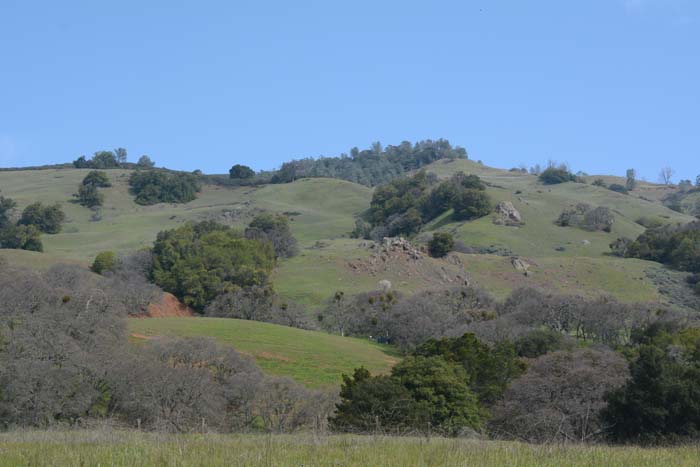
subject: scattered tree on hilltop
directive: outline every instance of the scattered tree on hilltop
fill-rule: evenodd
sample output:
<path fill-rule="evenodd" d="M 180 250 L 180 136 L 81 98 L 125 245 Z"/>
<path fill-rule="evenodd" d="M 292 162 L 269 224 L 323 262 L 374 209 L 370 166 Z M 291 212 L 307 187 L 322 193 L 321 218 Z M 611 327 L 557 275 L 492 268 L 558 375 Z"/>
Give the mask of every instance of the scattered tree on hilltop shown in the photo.
<path fill-rule="evenodd" d="M 628 191 L 631 191 L 635 189 L 637 184 L 636 177 L 636 173 L 635 169 L 628 169 L 626 172 L 626 184 L 625 186 Z"/>
<path fill-rule="evenodd" d="M 420 141 L 414 144 L 406 141 L 397 146 L 388 145 L 384 149 L 380 143 L 374 143 L 371 148 L 362 151 L 357 148 L 352 148 L 349 156 L 344 154 L 339 157 L 322 157 L 318 159 L 303 159 L 286 162 L 271 178 L 271 183 L 288 183 L 300 178 L 311 177 L 324 177 L 337 178 L 369 186 L 373 186 L 388 182 L 403 175 L 407 172 L 418 169 L 438 160 L 445 159 L 467 159 L 467 151 L 458 146 L 453 147 L 447 140 L 440 139 L 435 141 L 430 140 Z"/>
<path fill-rule="evenodd" d="M 241 164 L 233 165 L 229 171 L 229 175 L 231 179 L 249 179 L 255 176 L 255 172 L 249 167 Z"/>
<path fill-rule="evenodd" d="M 671 185 L 672 183 L 673 176 L 675 172 L 674 171 L 671 167 L 665 166 L 667 167 L 662 168 L 659 174 L 659 180 L 662 184 L 667 185 Z"/>

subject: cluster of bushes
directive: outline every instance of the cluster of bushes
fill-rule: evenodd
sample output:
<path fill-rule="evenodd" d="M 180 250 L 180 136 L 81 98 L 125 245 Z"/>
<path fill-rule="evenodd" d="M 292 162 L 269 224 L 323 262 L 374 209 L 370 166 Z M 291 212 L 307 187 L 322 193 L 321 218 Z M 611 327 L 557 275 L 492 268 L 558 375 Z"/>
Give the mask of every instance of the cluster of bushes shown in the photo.
<path fill-rule="evenodd" d="M 352 148 L 349 155 L 344 154 L 339 157 L 324 157 L 316 159 L 301 159 L 284 163 L 280 169 L 271 176 L 271 183 L 288 183 L 300 178 L 315 177 L 325 177 L 342 179 L 368 186 L 375 186 L 392 180 L 403 175 L 409 171 L 415 170 L 441 159 L 467 159 L 467 151 L 458 146 L 453 147 L 447 140 L 440 139 L 435 141 L 429 140 L 420 141 L 414 144 L 406 141 L 397 146 L 390 145 L 384 148 L 380 143 L 374 143 L 371 148 L 362 151 L 357 148 Z"/>
<path fill-rule="evenodd" d="M 695 221 L 684 225 L 662 225 L 658 227 L 649 228 L 635 240 L 621 239 L 611 246 L 616 254 L 627 257 L 650 260 L 666 264 L 678 270 L 696 273 L 700 272 L 700 221 Z"/>
<path fill-rule="evenodd" d="M 418 232 L 423 224 L 441 215 L 452 208 L 454 220 L 472 220 L 489 214 L 492 210 L 491 201 L 485 190 L 486 186 L 476 175 L 467 175 L 461 172 L 454 175 L 449 179 L 439 183 L 434 175 L 421 171 L 411 177 L 402 177 L 380 186 L 375 190 L 369 209 L 364 219 L 359 219 L 353 232 L 353 237 L 378 239 L 400 235 L 411 235 Z"/>
<path fill-rule="evenodd" d="M 630 181 L 628 178 L 627 186 L 615 183 L 608 185 L 605 182 L 602 178 L 598 178 L 591 183 L 595 186 L 599 186 L 621 194 L 629 194 L 629 190 L 628 186 L 635 186 L 634 180 Z"/>
<path fill-rule="evenodd" d="M 577 181 L 577 177 L 571 173 L 566 165 L 557 166 L 551 165 L 537 176 L 541 182 L 546 185 L 554 185 L 573 181 Z"/>
<path fill-rule="evenodd" d="M 82 181 L 77 193 L 73 195 L 80 205 L 93 209 L 97 208 L 103 205 L 104 201 L 104 196 L 98 189 L 112 186 L 106 173 L 102 171 L 95 170 L 88 173 Z"/>
<path fill-rule="evenodd" d="M 14 221 L 13 214 L 17 204 L 13 199 L 0 196 L 0 248 L 11 249 L 21 249 L 35 251 L 43 251 L 43 246 L 40 237 L 42 233 L 53 234 L 59 233 L 65 220 L 65 215 L 59 204 L 48 205 L 38 202 L 28 205 L 22 212 L 18 220 Z"/>
<path fill-rule="evenodd" d="M 73 167 L 78 168 L 105 169 L 111 169 L 118 168 L 126 162 L 127 152 L 125 148 L 118 148 L 113 151 L 99 151 L 95 153 L 91 159 L 87 159 L 85 156 L 81 156 L 73 162 Z"/>
<path fill-rule="evenodd" d="M 543 293 L 532 289 L 519 289 L 501 304 L 481 295 L 476 289 L 458 289 L 406 298 L 393 294 L 364 294 L 351 300 L 337 293 L 334 302 L 345 301 L 358 313 L 347 313 L 344 328 L 345 333 L 368 336 L 368 332 L 384 332 L 382 339 L 400 346 L 408 357 L 387 376 L 372 376 L 362 368 L 345 377 L 337 410 L 330 425 L 338 431 L 403 433 L 430 432 L 454 435 L 475 431 L 489 433 L 492 437 L 533 442 L 591 442 L 609 440 L 616 442 L 663 442 L 694 438 L 700 430 L 700 411 L 695 386 L 700 368 L 700 324 L 693 316 L 620 303 L 610 298 L 587 299 Z M 400 330 L 413 330 L 412 341 L 399 341 Z M 430 324 L 452 316 L 444 326 Z M 331 313 L 327 316 L 337 325 L 340 319 Z M 463 295 L 468 305 L 460 303 Z"/>
<path fill-rule="evenodd" d="M 558 225 L 564 227 L 571 226 L 580 228 L 591 231 L 600 231 L 611 232 L 615 218 L 611 211 L 608 207 L 594 207 L 585 203 L 580 203 L 575 206 L 564 209 L 558 218 L 555 222 Z"/>
<path fill-rule="evenodd" d="M 41 274 L 19 269 L 0 268 L 0 333 L 3 345 L 0 350 L 0 421 L 3 429 L 62 425 L 79 426 L 92 420 L 109 418 L 124 425 L 144 429 L 183 432 L 209 430 L 223 432 L 255 430 L 273 432 L 290 432 L 301 427 L 318 427 L 319 421 L 325 420 L 332 407 L 329 395 L 308 390 L 289 380 L 265 376 L 254 363 L 231 348 L 222 347 L 209 340 L 160 340 L 136 346 L 129 342 L 124 317 L 132 304 L 120 277 L 101 277 L 75 267 L 59 266 Z"/>
<path fill-rule="evenodd" d="M 169 172 L 157 170 L 146 170 L 144 171 L 136 171 L 131 174 L 129 178 L 130 191 L 135 197 L 135 203 L 143 205 L 150 205 L 160 203 L 186 203 L 195 200 L 198 193 L 201 189 L 198 177 L 194 174 L 175 172 Z"/>

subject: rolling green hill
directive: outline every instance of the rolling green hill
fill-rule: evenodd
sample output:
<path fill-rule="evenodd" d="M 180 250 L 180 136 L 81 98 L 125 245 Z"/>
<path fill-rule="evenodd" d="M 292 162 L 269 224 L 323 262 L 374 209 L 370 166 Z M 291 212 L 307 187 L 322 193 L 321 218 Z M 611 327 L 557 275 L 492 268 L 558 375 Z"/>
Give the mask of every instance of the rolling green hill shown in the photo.
<path fill-rule="evenodd" d="M 352 338 L 258 322 L 223 318 L 169 318 L 137 319 L 129 319 L 129 326 L 136 339 L 155 338 L 162 336 L 193 337 L 213 337 L 222 344 L 231 345 L 237 350 L 252 357 L 265 372 L 275 375 L 289 377 L 310 387 L 323 387 L 340 385 L 342 373 L 350 374 L 355 367 L 363 366 L 374 373 L 385 373 L 397 360 L 395 352 L 389 347 L 366 340 Z"/>
<path fill-rule="evenodd" d="M 544 186 L 532 175 L 491 168 L 468 160 L 442 160 L 427 166 L 426 170 L 445 178 L 459 171 L 477 174 L 489 184 L 488 191 L 494 202 L 510 200 L 522 215 L 525 223 L 521 228 L 496 225 L 489 216 L 472 222 L 451 222 L 448 213 L 430 223 L 413 243 L 425 241 L 436 230 L 451 232 L 466 245 L 484 252 L 497 252 L 501 254 L 454 254 L 445 261 L 425 257 L 416 262 L 396 260 L 385 265 L 372 265 L 373 251 L 366 242 L 348 238 L 356 216 L 368 207 L 372 192 L 370 188 L 337 179 L 304 179 L 288 184 L 233 188 L 205 185 L 197 200 L 186 204 L 136 205 L 128 192 L 128 170 L 108 170 L 113 186 L 104 190 L 105 204 L 97 221 L 90 210 L 70 201 L 87 170 L 65 169 L 0 172 L 0 185 L 3 195 L 16 199 L 20 208 L 34 201 L 61 202 L 68 218 L 61 234 L 43 236 L 45 254 L 0 250 L 0 257 L 14 263 L 46 267 L 54 262 L 67 261 L 88 265 L 99 251 L 110 250 L 125 252 L 149 246 L 158 232 L 190 220 L 215 219 L 243 228 L 254 214 L 263 210 L 286 213 L 290 217 L 292 229 L 300 244 L 300 255 L 281 261 L 274 274 L 275 287 L 282 295 L 308 306 L 310 310 L 318 309 L 337 289 L 352 293 L 375 289 L 380 280 L 387 279 L 401 292 L 410 293 L 423 289 L 449 285 L 466 276 L 500 298 L 518 286 L 531 285 L 587 295 L 607 293 L 626 301 L 667 300 L 650 277 L 658 264 L 609 256 L 609 244 L 619 236 L 635 237 L 645 230 L 636 222 L 642 215 L 666 222 L 687 222 L 693 218 L 666 208 L 649 193 L 667 188 L 645 183 L 630 195 L 619 194 L 602 187 L 578 183 Z M 561 210 L 581 202 L 610 207 L 616 219 L 611 233 L 587 231 L 553 224 Z M 518 255 L 532 266 L 528 277 L 511 266 L 510 255 Z"/>

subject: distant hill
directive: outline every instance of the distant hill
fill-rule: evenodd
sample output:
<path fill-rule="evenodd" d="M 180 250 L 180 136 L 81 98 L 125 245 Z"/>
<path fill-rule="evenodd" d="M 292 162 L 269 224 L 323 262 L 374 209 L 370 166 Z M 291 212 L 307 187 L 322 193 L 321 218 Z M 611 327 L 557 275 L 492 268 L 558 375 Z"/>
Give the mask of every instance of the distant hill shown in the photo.
<path fill-rule="evenodd" d="M 545 187 L 532 174 L 496 169 L 465 159 L 441 159 L 422 168 L 444 179 L 459 171 L 477 174 L 488 184 L 487 192 L 495 202 L 510 201 L 523 217 L 524 225 L 517 227 L 496 225 L 490 216 L 471 222 L 452 222 L 447 214 L 429 223 L 413 242 L 419 245 L 435 231 L 448 231 L 478 254 L 453 254 L 445 259 L 396 260 L 380 266 L 371 264 L 374 253 L 368 242 L 348 238 L 356 217 L 368 208 L 373 188 L 342 180 L 326 178 L 306 178 L 289 183 L 242 187 L 229 187 L 206 184 L 196 200 L 186 204 L 136 205 L 128 190 L 129 170 L 107 170 L 113 187 L 103 189 L 105 203 L 97 216 L 90 210 L 72 202 L 72 196 L 88 169 L 53 169 L 0 172 L 0 185 L 3 195 L 16 199 L 20 208 L 37 201 L 62 203 L 68 219 L 61 234 L 42 236 L 45 254 L 3 250 L 0 256 L 12 262 L 45 267 L 55 262 L 68 261 L 88 265 L 99 251 L 127 252 L 150 246 L 158 232 L 189 221 L 212 219 L 243 228 L 257 212 L 266 211 L 285 213 L 291 220 L 292 231 L 300 242 L 301 254 L 281 262 L 274 274 L 275 288 L 283 295 L 308 306 L 312 310 L 319 308 L 337 289 L 352 293 L 376 289 L 380 280 L 388 279 L 396 290 L 408 293 L 423 289 L 454 284 L 467 277 L 501 298 L 516 287 L 530 285 L 586 295 L 611 294 L 625 301 L 673 301 L 667 282 L 678 284 L 683 280 L 654 263 L 609 256 L 609 244 L 620 236 L 634 238 L 645 230 L 638 220 L 647 217 L 666 223 L 691 221 L 693 217 L 668 209 L 659 201 L 669 188 L 645 183 L 627 196 L 589 183 L 570 183 Z M 591 232 L 569 227 L 559 227 L 554 222 L 563 209 L 581 202 L 610 208 L 616 218 L 611 232 Z M 521 257 L 530 267 L 528 276 L 513 266 L 511 256 Z"/>

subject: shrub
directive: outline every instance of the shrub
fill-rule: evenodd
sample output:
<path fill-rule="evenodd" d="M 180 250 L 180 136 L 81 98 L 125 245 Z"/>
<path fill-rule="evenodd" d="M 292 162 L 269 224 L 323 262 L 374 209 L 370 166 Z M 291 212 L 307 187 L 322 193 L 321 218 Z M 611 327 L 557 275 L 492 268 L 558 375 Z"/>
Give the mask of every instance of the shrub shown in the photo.
<path fill-rule="evenodd" d="M 287 216 L 265 213 L 257 216 L 252 220 L 245 232 L 246 238 L 264 241 L 269 241 L 273 246 L 276 258 L 289 258 L 295 256 L 298 252 L 297 241 L 292 234 L 289 226 L 289 222 Z"/>
<path fill-rule="evenodd" d="M 44 206 L 40 201 L 29 205 L 23 211 L 20 219 L 18 222 L 19 225 L 35 226 L 41 233 L 56 234 L 60 232 L 62 225 L 65 220 L 65 214 L 62 210 L 60 204 L 56 204 L 48 206 Z"/>
<path fill-rule="evenodd" d="M 464 189 L 458 196 L 454 202 L 454 215 L 456 220 L 471 220 L 488 215 L 492 209 L 490 199 L 485 191 L 474 189 Z"/>
<path fill-rule="evenodd" d="M 271 243 L 248 239 L 228 227 L 208 220 L 197 224 L 187 224 L 176 229 L 165 231 L 159 233 L 153 247 L 153 262 L 151 275 L 155 283 L 167 291 L 172 293 L 185 303 L 200 312 L 218 295 L 235 290 L 239 287 L 248 287 L 256 285 L 266 285 L 274 263 L 274 251 Z"/>
<path fill-rule="evenodd" d="M 565 208 L 555 222 L 559 226 L 565 227 L 569 226 L 576 227 L 591 231 L 597 231 L 601 230 L 607 232 L 611 232 L 615 219 L 608 207 L 598 207 L 594 208 L 586 203 L 580 203 L 573 207 Z"/>
<path fill-rule="evenodd" d="M 602 178 L 597 178 L 592 184 L 595 186 L 603 187 L 607 187 L 606 183 L 605 182 Z"/>
<path fill-rule="evenodd" d="M 132 172 L 130 176 L 129 181 L 131 192 L 135 197 L 135 203 L 143 205 L 150 205 L 160 203 L 186 203 L 196 199 L 196 195 L 201 189 L 199 182 L 196 176 L 192 174 L 182 173 L 172 173 L 154 170 Z"/>
<path fill-rule="evenodd" d="M 587 230 L 594 231 L 600 231 L 611 232 L 615 219 L 611 211 L 608 207 L 598 207 L 587 212 L 584 216 L 582 227 Z"/>
<path fill-rule="evenodd" d="M 114 271 L 118 267 L 119 263 L 117 256 L 114 252 L 110 251 L 101 252 L 96 256 L 90 269 L 94 272 L 98 274 L 102 274 L 108 271 Z"/>
<path fill-rule="evenodd" d="M 565 168 L 561 167 L 550 167 L 545 170 L 539 175 L 539 179 L 542 183 L 546 185 L 550 185 L 559 184 L 572 181 L 576 181 L 576 177 L 570 172 Z"/>
<path fill-rule="evenodd" d="M 429 254 L 433 257 L 438 258 L 446 256 L 449 252 L 453 250 L 454 246 L 454 239 L 452 235 L 448 233 L 444 232 L 434 232 L 433 236 L 428 245 Z"/>
<path fill-rule="evenodd" d="M 608 188 L 609 190 L 623 194 L 629 194 L 629 191 L 627 187 L 623 185 L 619 184 L 611 184 Z"/>

